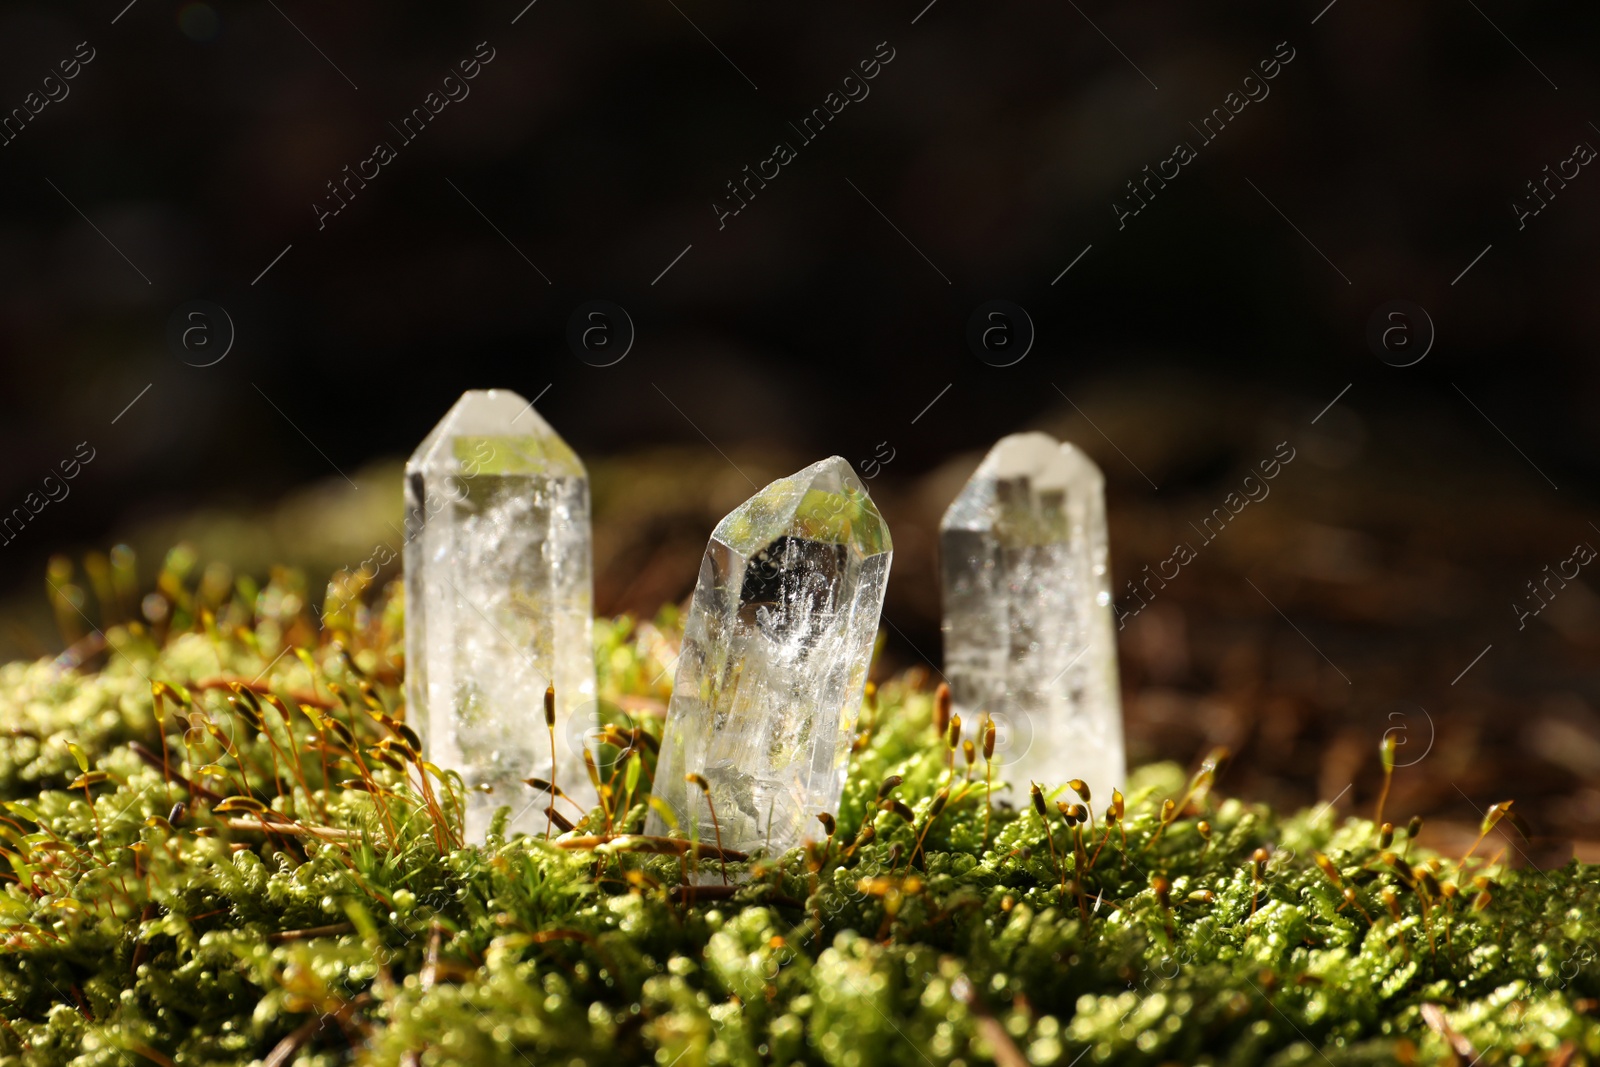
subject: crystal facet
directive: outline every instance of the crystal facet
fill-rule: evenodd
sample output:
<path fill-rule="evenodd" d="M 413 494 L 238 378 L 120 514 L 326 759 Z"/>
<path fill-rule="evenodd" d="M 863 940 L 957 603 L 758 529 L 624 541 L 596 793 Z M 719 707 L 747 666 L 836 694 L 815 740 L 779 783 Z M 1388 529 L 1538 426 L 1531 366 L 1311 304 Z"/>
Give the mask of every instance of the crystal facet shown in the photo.
<path fill-rule="evenodd" d="M 724 847 L 777 855 L 819 829 L 817 813 L 836 813 L 879 621 L 892 554 L 889 528 L 846 461 L 834 456 L 772 483 L 727 515 L 713 532 L 700 570 L 682 645 L 655 780 L 655 793 L 671 807 L 680 832 L 710 843 L 719 832 Z M 669 826 L 653 809 L 646 832 L 661 835 Z M 710 800 L 698 785 L 685 781 L 693 773 L 708 783 Z"/>
<path fill-rule="evenodd" d="M 995 445 L 944 515 L 940 530 L 945 670 L 956 709 L 967 727 L 975 727 L 985 712 L 993 716 L 997 730 L 996 760 L 999 775 L 1020 791 L 1034 780 L 1050 788 L 1080 777 L 1090 786 L 1094 802 L 1102 807 L 1126 779 L 1102 473 L 1078 448 L 1039 432 L 1007 435 Z"/>
<path fill-rule="evenodd" d="M 465 392 L 409 459 L 405 473 L 406 520 L 405 545 L 407 695 L 411 725 L 422 735 L 427 759 L 462 776 L 467 786 L 466 830 L 469 840 L 482 840 L 496 807 L 510 804 L 513 816 L 506 831 L 543 832 L 550 795 L 532 791 L 522 780 L 531 776 L 549 779 L 586 809 L 596 801 L 581 753 L 585 732 L 596 721 L 589 488 L 585 468 L 572 450 L 521 396 L 505 389 Z M 556 697 L 555 763 L 544 711 L 545 690 L 553 683 Z"/>

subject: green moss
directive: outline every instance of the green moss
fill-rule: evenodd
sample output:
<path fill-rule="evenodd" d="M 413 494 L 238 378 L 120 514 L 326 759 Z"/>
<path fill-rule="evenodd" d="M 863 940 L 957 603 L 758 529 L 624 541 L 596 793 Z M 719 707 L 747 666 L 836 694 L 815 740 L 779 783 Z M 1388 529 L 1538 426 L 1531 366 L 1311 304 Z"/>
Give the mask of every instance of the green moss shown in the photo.
<path fill-rule="evenodd" d="M 1120 826 L 1107 830 L 1101 796 L 1080 848 L 1055 802 L 1079 800 L 1065 785 L 1047 790 L 1048 831 L 1025 793 L 986 790 L 982 756 L 970 772 L 933 737 L 933 695 L 900 678 L 884 685 L 867 711 L 833 839 L 771 861 L 729 865 L 737 885 L 724 891 L 718 861 L 636 852 L 637 839 L 577 850 L 529 837 L 460 849 L 450 839 L 460 780 L 431 774 L 424 798 L 398 728 L 401 608 L 392 596 L 358 608 L 359 579 L 340 579 L 349 606 L 318 639 L 297 577 L 280 573 L 264 588 L 184 581 L 195 562 L 182 556 L 161 577 L 170 633 L 113 624 L 79 650 L 98 670 L 44 661 L 0 666 L 0 872 L 0 1064 L 460 1064 L 972 1064 L 1291 1064 L 1583 1062 L 1600 1056 L 1600 896 L 1593 867 L 1523 872 L 1435 857 L 1396 841 L 1409 863 L 1384 858 L 1372 823 L 1309 811 L 1281 819 L 1263 807 L 1221 797 L 1168 764 L 1137 772 Z M 635 727 L 658 736 L 678 633 L 670 611 L 653 622 L 600 624 L 597 649 L 605 711 L 621 746 Z M 185 779 L 237 800 L 222 812 L 159 772 L 161 751 Z M 602 745 L 601 764 L 625 794 L 626 750 Z M 639 832 L 647 807 L 634 795 L 614 828 Z M 881 782 L 904 778 L 888 795 L 910 809 L 911 822 L 879 802 Z M 654 758 L 644 742 L 636 750 L 646 788 Z M 293 835 L 302 827 L 333 828 L 340 840 Z M 370 777 L 383 793 L 340 787 Z M 604 830 L 599 809 L 578 834 Z M 264 831 L 253 804 L 275 811 Z M 255 700 L 226 683 L 256 683 Z M 285 700 L 287 724 L 264 694 Z M 700 885 L 685 899 L 689 863 Z"/>

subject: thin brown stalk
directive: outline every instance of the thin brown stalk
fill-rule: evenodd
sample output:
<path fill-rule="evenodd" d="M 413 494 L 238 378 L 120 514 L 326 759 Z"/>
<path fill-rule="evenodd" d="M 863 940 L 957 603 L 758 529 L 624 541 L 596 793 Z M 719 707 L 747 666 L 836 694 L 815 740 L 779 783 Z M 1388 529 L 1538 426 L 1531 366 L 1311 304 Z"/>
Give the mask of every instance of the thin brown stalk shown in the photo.
<path fill-rule="evenodd" d="M 553 682 L 547 688 L 544 698 L 544 711 L 549 739 L 552 762 L 550 779 L 553 793 L 557 780 L 557 766 L 558 760 L 555 736 L 555 694 Z M 550 840 L 552 833 L 553 816 L 547 814 L 546 841 Z"/>
<path fill-rule="evenodd" d="M 983 752 L 985 764 L 985 785 L 986 789 L 984 833 L 982 838 L 983 848 L 987 849 L 992 817 L 992 764 L 996 741 L 996 727 L 990 714 L 985 711 L 983 731 Z"/>
<path fill-rule="evenodd" d="M 720 826 L 716 813 L 708 781 L 702 776 L 696 773 L 686 774 L 686 781 L 700 788 L 707 803 L 714 829 L 718 852 L 723 853 L 720 831 Z M 724 885 L 728 884 L 728 878 L 726 868 L 726 857 L 724 853 L 721 857 L 721 874 Z"/>
<path fill-rule="evenodd" d="M 921 855 L 924 842 L 932 826 L 943 810 L 949 798 L 949 787 L 947 786 L 936 795 L 930 807 L 927 818 L 918 836 L 908 859 L 908 868 L 915 864 L 917 857 Z"/>
<path fill-rule="evenodd" d="M 1063 897 L 1066 891 L 1066 883 L 1064 867 L 1055 847 L 1041 788 L 1037 783 L 1032 783 L 1030 790 L 1032 803 L 1046 836 L 1046 841 L 1060 880 L 1060 892 Z"/>

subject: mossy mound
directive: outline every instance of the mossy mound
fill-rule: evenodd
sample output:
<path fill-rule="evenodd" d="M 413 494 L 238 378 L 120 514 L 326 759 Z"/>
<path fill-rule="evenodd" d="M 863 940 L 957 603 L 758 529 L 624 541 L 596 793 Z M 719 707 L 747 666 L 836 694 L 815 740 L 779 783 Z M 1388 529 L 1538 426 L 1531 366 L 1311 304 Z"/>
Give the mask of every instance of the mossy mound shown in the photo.
<path fill-rule="evenodd" d="M 401 606 L 394 594 L 312 626 L 299 580 L 282 573 L 265 587 L 187 581 L 168 567 L 151 613 L 162 626 L 106 622 L 58 660 L 0 666 L 0 1064 L 591 1064 L 906 1064 L 1153 1064 L 1578 1063 L 1600 1058 L 1600 895 L 1594 867 L 1514 872 L 1483 855 L 1445 859 L 1416 848 L 1403 831 L 1384 849 L 1374 824 L 1314 810 L 1287 818 L 1214 792 L 1209 775 L 1162 764 L 1137 772 L 1120 820 L 1108 823 L 1100 796 L 1091 820 L 1073 825 L 1078 796 L 1065 784 L 989 794 L 981 751 L 972 762 L 935 736 L 933 695 L 916 676 L 887 681 L 871 700 L 832 837 L 819 819 L 815 848 L 723 868 L 713 849 L 639 838 L 676 643 L 675 618 L 601 624 L 596 648 L 608 730 L 596 753 L 612 811 L 597 809 L 573 832 L 458 846 L 459 779 L 420 767 L 400 718 Z"/>

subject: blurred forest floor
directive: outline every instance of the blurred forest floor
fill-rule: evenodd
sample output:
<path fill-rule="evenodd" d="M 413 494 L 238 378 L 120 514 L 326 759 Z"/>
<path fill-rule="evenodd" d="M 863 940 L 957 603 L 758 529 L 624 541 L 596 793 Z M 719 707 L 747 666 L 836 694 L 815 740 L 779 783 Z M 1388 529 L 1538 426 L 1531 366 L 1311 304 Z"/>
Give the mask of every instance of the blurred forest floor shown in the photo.
<path fill-rule="evenodd" d="M 1195 761 L 1216 744 L 1235 753 L 1222 789 L 1287 809 L 1322 802 L 1369 815 L 1381 787 L 1378 745 L 1388 731 L 1400 742 L 1388 818 L 1425 817 L 1424 844 L 1466 850 L 1488 805 L 1511 797 L 1536 831 L 1533 840 L 1499 840 L 1514 862 L 1548 868 L 1574 856 L 1600 863 L 1600 601 L 1587 574 L 1549 586 L 1548 607 L 1522 620 L 1513 604 L 1535 605 L 1526 583 L 1544 581 L 1582 543 L 1600 543 L 1575 494 L 1555 492 L 1485 425 L 1480 436 L 1453 413 L 1362 414 L 1359 396 L 1333 406 L 1213 391 L 1176 377 L 1166 384 L 1112 382 L 1078 397 L 1095 422 L 1071 408 L 1037 426 L 1083 446 L 1107 472 L 1115 599 L 1125 611 L 1140 606 L 1126 584 L 1159 569 L 1182 541 L 1198 555 L 1125 620 L 1119 637 L 1130 759 Z M 723 444 L 728 458 L 701 444 L 589 459 L 594 504 L 597 613 L 644 613 L 689 595 L 711 527 L 757 487 L 819 457 Z M 389 459 L 355 472 L 356 492 L 336 476 L 266 507 L 221 506 L 137 524 L 122 533 L 149 573 L 176 541 L 194 543 L 202 558 L 260 575 L 277 562 L 304 568 L 315 582 L 341 567 L 357 567 L 382 544 L 399 553 L 401 462 Z M 890 641 L 877 671 L 920 670 L 936 684 L 940 654 L 935 560 L 938 518 L 982 456 L 965 453 L 921 474 L 869 465 L 870 443 L 846 458 L 877 475 L 866 483 L 891 526 L 896 552 L 884 620 Z M 7 658 L 58 652 L 42 581 L 0 601 L 0 654 Z M 1197 529 L 1276 450 L 1287 441 L 1295 457 L 1208 543 Z"/>

